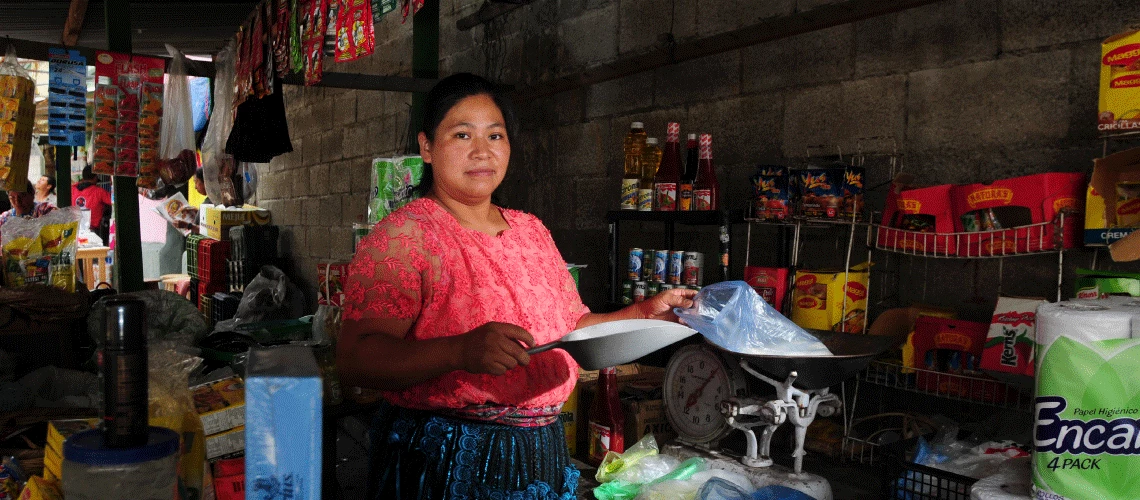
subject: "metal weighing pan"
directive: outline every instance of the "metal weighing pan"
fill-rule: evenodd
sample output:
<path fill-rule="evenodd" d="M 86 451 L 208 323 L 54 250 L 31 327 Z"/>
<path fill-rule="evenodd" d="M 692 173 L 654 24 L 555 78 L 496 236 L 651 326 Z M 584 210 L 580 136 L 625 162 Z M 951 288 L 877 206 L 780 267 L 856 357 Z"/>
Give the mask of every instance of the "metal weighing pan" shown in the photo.
<path fill-rule="evenodd" d="M 557 341 L 531 348 L 527 352 L 532 355 L 556 348 L 564 350 L 572 356 L 583 369 L 592 370 L 628 363 L 697 333 L 692 329 L 677 323 L 659 320 L 620 320 L 597 324 L 570 332 Z"/>
<path fill-rule="evenodd" d="M 877 356 L 903 343 L 907 335 L 878 335 L 856 334 L 806 329 L 806 331 L 821 340 L 834 355 L 828 356 L 760 355 L 740 354 L 726 350 L 710 342 L 709 344 L 728 354 L 748 361 L 752 368 L 777 381 L 784 381 L 792 371 L 797 371 L 797 378 L 793 385 L 802 390 L 812 390 L 821 389 L 837 385 L 865 368 Z"/>

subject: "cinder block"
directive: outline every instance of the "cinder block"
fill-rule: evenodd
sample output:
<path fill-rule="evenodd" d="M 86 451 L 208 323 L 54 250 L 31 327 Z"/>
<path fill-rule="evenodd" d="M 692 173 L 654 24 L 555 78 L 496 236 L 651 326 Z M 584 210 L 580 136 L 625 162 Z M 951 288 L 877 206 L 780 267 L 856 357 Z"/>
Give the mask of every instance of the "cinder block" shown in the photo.
<path fill-rule="evenodd" d="M 605 177 L 578 177 L 574 182 L 576 191 L 575 208 L 575 221 L 574 228 L 581 230 L 607 230 L 606 212 L 612 209 L 617 209 L 620 197 L 620 184 L 618 180 Z"/>
<path fill-rule="evenodd" d="M 576 188 L 574 177 L 558 176 L 541 177 L 539 182 L 533 189 L 542 189 L 542 206 L 535 209 L 533 213 L 541 219 L 550 230 L 564 230 L 573 229 L 576 217 L 575 211 L 569 209 L 569 207 L 575 206 Z"/>
<path fill-rule="evenodd" d="M 325 163 L 335 161 L 343 158 L 343 138 L 341 133 L 336 130 L 331 130 L 321 135 L 321 146 L 320 161 Z"/>
<path fill-rule="evenodd" d="M 316 164 L 321 161 L 321 148 L 320 137 L 316 133 L 303 138 L 299 141 L 302 145 L 301 152 L 303 156 L 300 166 L 304 167 Z"/>
<path fill-rule="evenodd" d="M 537 172 L 549 172 L 555 170 L 550 167 L 556 167 L 556 154 L 551 131 L 547 129 L 520 131 L 519 136 L 516 140 L 512 140 L 512 159 L 508 175 L 515 173 L 526 174 L 530 177 Z"/>
<path fill-rule="evenodd" d="M 681 121 L 682 137 L 690 133 L 712 133 L 714 165 L 756 164 L 763 159 L 780 159 L 783 122 L 783 96 L 778 93 L 766 93 L 699 103 L 690 106 L 685 120 Z"/>
<path fill-rule="evenodd" d="M 710 0 L 698 0 L 697 7 L 697 34 L 702 37 L 729 31 L 754 24 L 763 19 L 790 15 L 795 8 L 796 0 L 774 0 L 746 2 L 738 1 Z"/>
<path fill-rule="evenodd" d="M 284 198 L 279 212 L 272 213 L 272 215 L 276 224 L 286 226 L 298 225 L 302 223 L 300 216 L 300 208 L 301 202 L 295 198 Z"/>
<path fill-rule="evenodd" d="M 822 86 L 788 93 L 784 119 L 784 154 L 789 157 L 815 156 L 840 152 L 847 154 L 854 153 L 859 139 L 882 136 L 895 138 L 901 145 L 904 141 L 906 110 L 906 77 L 901 74 Z M 814 146 L 826 146 L 821 149 Z"/>
<path fill-rule="evenodd" d="M 991 0 L 955 0 L 935 3 L 869 19 L 855 24 L 856 75 L 861 76 L 901 72 L 932 68 L 953 66 L 965 63 L 996 58 L 1000 47 L 997 1 Z"/>
<path fill-rule="evenodd" d="M 607 161 L 615 155 L 620 156 L 621 143 L 614 143 L 607 140 L 610 136 L 609 123 L 603 120 L 593 122 L 563 126 L 557 129 L 555 145 L 557 156 L 555 175 L 564 176 L 578 176 L 605 175 Z"/>
<path fill-rule="evenodd" d="M 331 227 L 341 223 L 343 214 L 341 207 L 341 195 L 325 195 L 318 198 L 320 206 L 319 224 L 325 227 Z"/>
<path fill-rule="evenodd" d="M 1075 41 L 1094 40 L 1100 41 L 1113 34 L 1125 31 L 1140 19 L 1135 0 L 1019 0 L 1000 2 L 1001 42 L 1002 52 L 1049 46 Z"/>
<path fill-rule="evenodd" d="M 554 96 L 546 96 L 529 102 L 515 108 L 517 121 L 520 126 L 525 126 L 529 128 L 552 127 L 556 125 L 557 121 L 557 114 L 555 100 Z"/>
<path fill-rule="evenodd" d="M 740 51 L 742 62 L 742 84 L 744 93 L 794 86 L 802 86 L 841 80 L 850 78 L 854 70 L 854 52 L 851 48 L 855 37 L 853 25 L 849 24 L 744 48 Z"/>
<path fill-rule="evenodd" d="M 654 91 L 654 74 L 650 72 L 643 72 L 618 79 L 600 83 L 589 87 L 586 94 L 586 117 L 591 118 L 625 113 L 635 110 L 652 106 Z"/>
<path fill-rule="evenodd" d="M 578 88 L 566 92 L 562 92 L 553 96 L 554 106 L 558 124 L 572 123 L 582 121 L 584 112 L 587 90 L 583 88 Z"/>
<path fill-rule="evenodd" d="M 361 91 L 357 93 L 356 112 L 356 121 L 362 121 L 380 116 L 384 113 L 384 99 L 386 92 L 380 91 Z"/>
<path fill-rule="evenodd" d="M 1047 144 L 1066 137 L 1071 113 L 1068 97 L 1071 57 L 1067 49 L 958 66 L 953 68 L 922 71 L 910 74 L 908 96 L 908 145 L 918 149 L 953 148 L 972 148 L 993 144 Z"/>
<path fill-rule="evenodd" d="M 368 195 L 363 193 L 352 193 L 342 198 L 342 209 L 344 212 L 344 219 L 346 223 L 364 223 L 367 219 L 366 215 L 367 211 Z"/>
<path fill-rule="evenodd" d="M 321 225 L 321 206 L 320 199 L 316 197 L 306 197 L 301 200 L 302 213 L 301 218 L 305 226 L 317 226 Z"/>
<path fill-rule="evenodd" d="M 330 232 L 328 226 L 316 226 L 307 228 L 307 240 L 308 246 L 306 254 L 311 258 L 320 260 L 329 258 L 330 242 Z"/>
<path fill-rule="evenodd" d="M 311 167 L 309 171 L 310 189 L 310 193 L 314 195 L 324 195 L 329 193 L 329 181 L 330 169 L 329 164 L 321 164 Z"/>
<path fill-rule="evenodd" d="M 722 98 L 740 93 L 740 51 L 732 51 L 675 64 L 654 70 L 655 88 L 654 103 L 659 106 L 669 106 L 702 100 Z"/>
<path fill-rule="evenodd" d="M 350 185 L 349 192 L 355 195 L 357 194 L 367 196 L 370 194 L 371 186 L 371 179 L 370 175 L 371 163 L 371 158 L 358 159 L 350 160 L 347 165 L 346 175 L 349 179 Z"/>
<path fill-rule="evenodd" d="M 330 259 L 335 260 L 347 260 L 351 259 L 352 255 L 353 233 L 351 225 L 345 225 L 341 224 L 330 229 Z"/>
<path fill-rule="evenodd" d="M 363 162 L 370 161 L 370 158 L 364 157 L 339 161 L 329 165 L 329 169 L 330 175 L 328 183 L 328 193 L 347 193 L 351 190 L 352 180 L 350 174 L 349 165 L 353 162 Z"/>
<path fill-rule="evenodd" d="M 309 187 L 309 171 L 310 167 L 303 167 L 290 171 L 289 174 L 292 178 L 292 188 L 288 194 L 289 196 L 296 197 L 303 197 L 311 194 Z"/>
<path fill-rule="evenodd" d="M 848 0 L 796 0 L 796 11 L 799 12 L 808 11 L 821 6 L 842 3 Z"/>
<path fill-rule="evenodd" d="M 604 7 L 588 11 L 577 17 L 559 22 L 559 39 L 565 48 L 568 59 L 564 60 L 565 66 L 574 67 L 593 64 L 614 59 L 617 53 L 617 4 L 611 4 Z"/>
<path fill-rule="evenodd" d="M 377 118 L 364 121 L 358 121 L 352 124 L 347 125 L 341 129 L 342 150 L 344 158 L 352 158 L 374 154 L 380 146 L 374 137 L 369 136 L 370 124 L 374 121 L 379 122 L 381 118 Z"/>
<path fill-rule="evenodd" d="M 1100 40 L 1089 40 L 1071 48 L 1072 58 L 1071 66 L 1072 70 L 1069 83 L 1069 101 L 1071 108 L 1069 131 L 1067 135 L 1070 140 L 1092 140 L 1097 138 L 1097 115 L 1099 107 L 1099 89 L 1100 67 L 1095 62 L 1101 58 L 1102 52 Z"/>

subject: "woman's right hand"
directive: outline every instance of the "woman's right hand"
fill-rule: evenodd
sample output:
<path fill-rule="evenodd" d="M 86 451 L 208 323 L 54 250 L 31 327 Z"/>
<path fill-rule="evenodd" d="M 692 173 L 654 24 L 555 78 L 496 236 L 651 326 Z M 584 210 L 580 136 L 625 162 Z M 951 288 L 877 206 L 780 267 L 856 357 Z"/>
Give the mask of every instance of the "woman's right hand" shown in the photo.
<path fill-rule="evenodd" d="M 526 366 L 529 362 L 529 356 L 525 350 L 534 346 L 534 340 L 530 333 L 517 325 L 495 322 L 488 322 L 462 335 L 455 337 L 458 341 L 460 368 L 471 373 L 485 373 L 495 375 L 501 375 L 519 365 Z"/>

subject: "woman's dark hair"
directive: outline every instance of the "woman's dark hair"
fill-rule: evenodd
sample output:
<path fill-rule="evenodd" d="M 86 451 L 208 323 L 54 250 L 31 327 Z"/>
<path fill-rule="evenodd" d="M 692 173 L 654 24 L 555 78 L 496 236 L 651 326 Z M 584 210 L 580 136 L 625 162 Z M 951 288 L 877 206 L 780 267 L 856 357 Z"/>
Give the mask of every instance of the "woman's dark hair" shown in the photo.
<path fill-rule="evenodd" d="M 47 179 L 47 183 L 49 186 L 48 194 L 55 194 L 56 185 L 56 181 L 53 177 L 45 175 L 46 176 L 42 176 Z"/>
<path fill-rule="evenodd" d="M 195 172 L 194 176 L 197 182 L 200 183 L 204 182 L 204 176 L 203 169 L 202 167 L 198 167 Z"/>
<path fill-rule="evenodd" d="M 499 86 L 479 76 L 469 73 L 458 73 L 440 80 L 427 94 L 423 112 L 421 130 L 430 142 L 434 140 L 436 130 L 448 112 L 460 101 L 468 97 L 479 95 L 488 95 L 499 109 L 503 117 L 508 140 L 516 138 L 517 124 L 513 106 Z M 423 178 L 419 191 L 424 194 L 430 189 L 432 182 L 432 172 L 430 164 L 425 163 Z"/>

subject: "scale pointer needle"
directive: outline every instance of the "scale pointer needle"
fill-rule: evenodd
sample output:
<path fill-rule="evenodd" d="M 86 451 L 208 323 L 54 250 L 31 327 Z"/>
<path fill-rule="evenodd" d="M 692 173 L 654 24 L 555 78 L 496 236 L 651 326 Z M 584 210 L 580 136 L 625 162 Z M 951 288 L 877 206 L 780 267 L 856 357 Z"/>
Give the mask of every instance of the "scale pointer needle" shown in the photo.
<path fill-rule="evenodd" d="M 719 370 L 717 366 L 708 376 L 697 390 L 688 397 L 685 408 L 686 410 L 692 407 L 696 404 L 703 393 L 703 391 L 715 376 Z"/>

